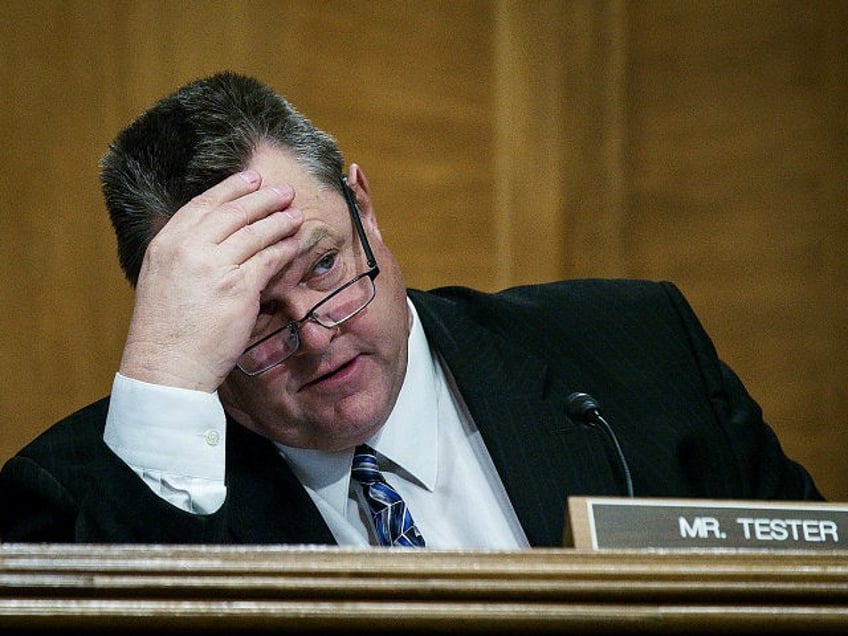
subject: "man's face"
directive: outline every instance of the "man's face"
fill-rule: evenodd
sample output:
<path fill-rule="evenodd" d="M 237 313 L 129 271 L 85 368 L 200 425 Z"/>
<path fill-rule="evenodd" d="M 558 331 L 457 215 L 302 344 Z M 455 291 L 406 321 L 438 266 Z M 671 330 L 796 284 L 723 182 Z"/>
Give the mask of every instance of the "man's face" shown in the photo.
<path fill-rule="evenodd" d="M 257 376 L 247 376 L 235 368 L 219 390 L 225 409 L 239 422 L 258 433 L 286 445 L 331 451 L 351 447 L 367 439 L 385 422 L 396 399 L 406 370 L 409 318 L 405 287 L 397 262 L 381 240 L 363 174 L 355 167 L 348 180 L 358 198 L 364 227 L 381 272 L 375 280 L 376 296 L 367 308 L 337 328 L 328 329 L 308 320 L 300 327 L 300 349 L 281 364 Z M 303 223 L 297 234 L 300 250 L 297 256 L 270 281 L 260 298 L 260 312 L 251 342 L 286 322 L 301 319 L 319 300 L 368 268 L 344 198 L 335 190 L 322 186 L 302 169 L 287 152 L 268 146 L 261 146 L 248 166 L 263 175 L 263 185 L 291 184 L 296 193 L 293 205 L 303 211 Z"/>

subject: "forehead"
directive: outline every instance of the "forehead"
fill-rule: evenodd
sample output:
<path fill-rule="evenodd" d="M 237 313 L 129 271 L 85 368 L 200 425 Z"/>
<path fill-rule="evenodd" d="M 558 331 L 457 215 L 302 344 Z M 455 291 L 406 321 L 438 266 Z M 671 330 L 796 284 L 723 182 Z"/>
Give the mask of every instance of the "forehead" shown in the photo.
<path fill-rule="evenodd" d="M 346 203 L 336 190 L 326 185 L 304 170 L 291 152 L 268 144 L 262 144 L 255 151 L 247 167 L 261 173 L 263 186 L 290 185 L 294 189 L 295 197 L 292 205 L 302 211 L 304 216 L 304 227 L 311 225 L 308 221 L 324 222 L 333 225 L 345 223 L 347 214 Z"/>

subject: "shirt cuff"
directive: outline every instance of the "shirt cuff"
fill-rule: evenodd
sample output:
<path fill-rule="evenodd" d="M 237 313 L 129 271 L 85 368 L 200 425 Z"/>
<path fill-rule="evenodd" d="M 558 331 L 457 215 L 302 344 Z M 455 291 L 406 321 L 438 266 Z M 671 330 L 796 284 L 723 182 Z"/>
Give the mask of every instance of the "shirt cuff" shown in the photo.
<path fill-rule="evenodd" d="M 225 451 L 226 417 L 217 394 L 153 384 L 123 376 L 118 372 L 114 379 L 104 434 L 104 441 L 124 462 L 134 469 L 223 483 L 225 475 Z"/>

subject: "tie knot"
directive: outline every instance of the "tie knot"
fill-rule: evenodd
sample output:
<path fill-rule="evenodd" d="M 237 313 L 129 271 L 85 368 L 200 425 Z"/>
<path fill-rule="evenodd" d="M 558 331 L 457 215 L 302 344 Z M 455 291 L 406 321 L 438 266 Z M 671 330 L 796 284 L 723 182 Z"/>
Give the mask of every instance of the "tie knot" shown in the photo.
<path fill-rule="evenodd" d="M 375 483 L 385 481 L 380 472 L 376 457 L 376 452 L 368 446 L 363 444 L 359 446 L 355 449 L 351 472 L 351 476 L 357 481 L 365 485 L 369 485 Z"/>

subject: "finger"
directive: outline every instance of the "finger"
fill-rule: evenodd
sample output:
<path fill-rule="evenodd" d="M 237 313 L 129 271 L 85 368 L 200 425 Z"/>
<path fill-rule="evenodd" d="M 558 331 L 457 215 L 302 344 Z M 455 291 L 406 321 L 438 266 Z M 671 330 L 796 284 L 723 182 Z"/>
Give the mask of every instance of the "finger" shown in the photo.
<path fill-rule="evenodd" d="M 239 229 L 260 218 L 289 206 L 294 198 L 294 190 L 286 184 L 261 189 L 262 179 L 260 174 L 253 170 L 247 170 L 228 177 L 214 186 L 193 198 L 175 214 L 169 222 L 171 226 L 170 232 L 190 232 L 195 238 L 204 239 L 217 243 Z"/>
<path fill-rule="evenodd" d="M 219 249 L 224 259 L 231 263 L 241 265 L 266 248 L 295 235 L 299 229 L 303 220 L 302 212 L 296 208 L 287 208 L 254 221 L 240 228 L 229 236 L 219 245 Z M 297 241 L 292 238 L 291 242 L 293 246 L 297 247 Z"/>
<path fill-rule="evenodd" d="M 216 216 L 214 213 L 220 206 L 241 198 L 259 189 L 262 181 L 261 176 L 257 171 L 249 170 L 231 175 L 212 187 L 194 197 L 174 213 L 163 228 L 164 235 L 178 236 L 187 234 L 202 239 L 210 230 L 203 232 L 202 225 L 208 218 Z M 214 226 L 210 231 L 215 232 Z"/>
<path fill-rule="evenodd" d="M 294 198 L 294 192 L 290 186 L 273 186 L 262 188 L 244 195 L 236 199 L 221 204 L 214 210 L 214 214 L 208 214 L 200 221 L 195 229 L 198 235 L 202 236 L 215 243 L 221 243 L 243 228 L 248 227 L 257 221 L 275 213 L 287 209 L 291 204 Z"/>
<path fill-rule="evenodd" d="M 250 287 L 258 291 L 265 289 L 271 279 L 293 259 L 298 250 L 298 242 L 291 238 L 275 242 L 258 251 L 240 265 L 240 270 L 250 281 Z"/>
<path fill-rule="evenodd" d="M 228 202 L 236 200 L 260 188 L 262 181 L 261 175 L 252 169 L 231 175 L 207 190 L 194 197 L 173 215 L 174 219 L 182 218 L 188 220 L 202 218 L 220 206 Z"/>

